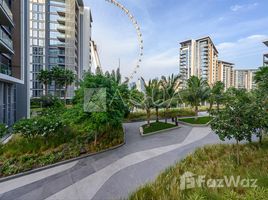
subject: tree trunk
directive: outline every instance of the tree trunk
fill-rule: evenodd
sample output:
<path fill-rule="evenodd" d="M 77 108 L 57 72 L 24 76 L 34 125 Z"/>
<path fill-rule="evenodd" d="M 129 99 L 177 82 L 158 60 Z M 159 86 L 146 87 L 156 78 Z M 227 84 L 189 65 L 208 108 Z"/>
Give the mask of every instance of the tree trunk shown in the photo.
<path fill-rule="evenodd" d="M 209 113 L 209 117 L 211 115 L 212 107 L 213 107 L 213 103 L 211 102 L 210 101 Z"/>
<path fill-rule="evenodd" d="M 237 161 L 237 165 L 240 165 L 240 155 L 239 142 L 240 141 L 236 140 L 236 153 Z"/>
<path fill-rule="evenodd" d="M 146 109 L 147 117 L 147 125 L 150 126 L 150 118 L 151 116 L 150 109 Z"/>
<path fill-rule="evenodd" d="M 97 132 L 95 132 L 94 141 L 94 146 L 98 145 L 97 144 Z"/>
<path fill-rule="evenodd" d="M 165 108 L 165 123 L 167 123 L 167 118 L 168 108 Z"/>
<path fill-rule="evenodd" d="M 155 108 L 156 112 L 156 122 L 159 122 L 159 108 L 157 107 Z"/>
<path fill-rule="evenodd" d="M 220 109 L 220 104 L 218 102 L 217 104 L 217 109 L 218 113 Z"/>
<path fill-rule="evenodd" d="M 45 84 L 45 94 L 47 97 L 48 93 L 48 84 Z"/>
<path fill-rule="evenodd" d="M 195 106 L 195 118 L 197 121 L 198 115 L 198 106 Z"/>
<path fill-rule="evenodd" d="M 265 130 L 263 130 L 265 129 L 261 130 L 259 137 L 259 144 L 262 145 L 262 140 Z"/>
<path fill-rule="evenodd" d="M 64 95 L 64 99 L 65 105 L 67 104 L 66 100 L 67 96 L 67 91 L 68 87 L 69 86 L 65 85 Z"/>
<path fill-rule="evenodd" d="M 54 86 L 54 94 L 55 98 L 57 95 L 57 92 L 56 94 L 57 90 L 57 85 L 55 81 Z"/>

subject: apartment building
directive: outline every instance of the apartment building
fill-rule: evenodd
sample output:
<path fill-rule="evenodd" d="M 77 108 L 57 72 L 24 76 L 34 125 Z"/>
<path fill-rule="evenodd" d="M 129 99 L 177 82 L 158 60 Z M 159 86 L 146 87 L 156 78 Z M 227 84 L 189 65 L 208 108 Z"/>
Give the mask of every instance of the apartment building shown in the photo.
<path fill-rule="evenodd" d="M 234 86 L 234 64 L 229 62 L 219 60 L 218 63 L 217 71 L 218 71 L 217 77 L 217 81 L 219 81 L 223 82 L 225 86 L 225 90 L 226 90 L 231 87 Z"/>
<path fill-rule="evenodd" d="M 45 94 L 43 86 L 38 80 L 38 75 L 42 69 L 50 70 L 54 67 L 60 67 L 64 69 L 72 70 L 75 74 L 78 80 L 82 78 L 84 72 L 90 70 L 91 58 L 90 44 L 91 36 L 91 30 L 92 16 L 89 8 L 85 8 L 82 0 L 30 0 L 30 34 L 29 58 L 30 78 L 30 96 L 33 98 L 37 98 Z M 68 88 L 67 95 L 69 99 L 73 97 L 76 87 L 75 84 Z M 49 88 L 50 93 L 54 93 L 54 85 L 53 82 Z"/>
<path fill-rule="evenodd" d="M 182 82 L 183 82 L 182 86 L 185 87 L 186 81 L 192 76 L 196 76 L 203 79 L 207 80 L 210 85 L 214 84 L 217 80 L 218 72 L 217 68 L 218 60 L 218 52 L 211 38 L 207 36 L 207 37 L 202 38 L 195 40 L 190 40 L 184 41 L 180 43 L 181 47 L 180 48 L 180 74 L 182 77 Z"/>
<path fill-rule="evenodd" d="M 257 71 L 257 69 L 236 69 L 238 70 L 234 70 L 234 84 L 235 88 L 242 89 L 244 89 L 251 90 L 256 88 L 256 83 L 255 85 L 254 78 L 255 74 Z"/>
<path fill-rule="evenodd" d="M 27 5 L 27 1 L 22 0 L 12 1 L 5 0 L 1 0 L 0 3 L 0 73 L 0 123 L 4 123 L 8 125 L 12 125 L 16 121 L 21 118 L 29 116 L 29 102 L 27 98 L 27 70 L 25 67 L 27 63 L 25 56 L 28 53 L 24 51 L 24 46 L 27 45 L 26 25 Z"/>
<path fill-rule="evenodd" d="M 268 53 L 265 53 L 263 56 L 263 66 L 268 66 Z M 268 40 L 266 41 L 262 42 L 268 47 Z"/>

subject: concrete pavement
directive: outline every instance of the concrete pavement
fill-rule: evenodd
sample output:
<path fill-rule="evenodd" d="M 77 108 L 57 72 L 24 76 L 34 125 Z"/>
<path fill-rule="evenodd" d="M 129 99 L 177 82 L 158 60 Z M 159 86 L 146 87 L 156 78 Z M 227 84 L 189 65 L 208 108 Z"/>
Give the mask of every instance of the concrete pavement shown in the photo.
<path fill-rule="evenodd" d="M 190 152 L 194 151 L 197 147 L 205 144 L 219 142 L 217 136 L 213 135 L 208 127 L 200 128 L 193 128 L 184 126 L 179 129 L 170 131 L 166 133 L 149 136 L 144 138 L 139 135 L 139 127 L 143 122 L 125 124 L 126 132 L 126 145 L 118 149 L 103 153 L 87 158 L 83 159 L 78 162 L 62 166 L 58 171 L 50 169 L 56 173 L 45 171 L 42 172 L 44 176 L 39 176 L 35 174 L 28 175 L 19 180 L 14 179 L 0 184 L 0 199 L 23 199 L 27 200 L 50 199 L 84 199 L 116 199 L 128 196 L 129 192 L 133 192 L 136 188 L 145 183 L 152 180 L 163 170 L 170 165 L 186 156 Z"/>

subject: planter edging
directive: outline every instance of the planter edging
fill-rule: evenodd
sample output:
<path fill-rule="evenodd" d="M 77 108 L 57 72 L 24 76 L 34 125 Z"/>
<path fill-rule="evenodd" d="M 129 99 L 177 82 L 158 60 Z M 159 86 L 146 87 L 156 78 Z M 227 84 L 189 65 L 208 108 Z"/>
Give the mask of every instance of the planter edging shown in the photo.
<path fill-rule="evenodd" d="M 124 139 L 123 143 L 120 144 L 116 146 L 108 148 L 101 151 L 87 154 L 74 158 L 73 158 L 55 163 L 50 165 L 48 165 L 38 168 L 23 172 L 5 177 L 0 178 L 0 183 L 3 182 L 7 181 L 21 177 L 39 172 L 56 167 L 66 164 L 76 161 L 92 156 L 103 153 L 113 150 L 114 150 L 123 146 L 126 144 L 125 138 L 126 136 L 125 132 L 125 128 L 123 126 Z"/>
<path fill-rule="evenodd" d="M 175 127 L 161 130 L 153 132 L 146 134 L 144 134 L 143 128 L 141 125 L 140 130 L 140 135 L 143 137 L 149 136 L 162 133 L 164 132 L 173 130 L 181 128 L 180 126 Z"/>

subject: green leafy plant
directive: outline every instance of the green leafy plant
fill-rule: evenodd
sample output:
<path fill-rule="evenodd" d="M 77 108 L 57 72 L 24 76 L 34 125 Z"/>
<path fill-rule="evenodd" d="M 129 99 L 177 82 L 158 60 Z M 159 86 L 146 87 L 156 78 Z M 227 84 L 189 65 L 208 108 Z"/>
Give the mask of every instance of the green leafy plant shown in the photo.
<path fill-rule="evenodd" d="M 8 134 L 8 126 L 4 124 L 0 124 L 0 138 L 1 138 L 7 134 Z"/>

